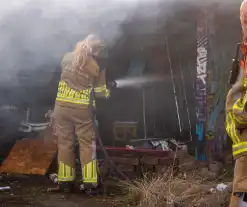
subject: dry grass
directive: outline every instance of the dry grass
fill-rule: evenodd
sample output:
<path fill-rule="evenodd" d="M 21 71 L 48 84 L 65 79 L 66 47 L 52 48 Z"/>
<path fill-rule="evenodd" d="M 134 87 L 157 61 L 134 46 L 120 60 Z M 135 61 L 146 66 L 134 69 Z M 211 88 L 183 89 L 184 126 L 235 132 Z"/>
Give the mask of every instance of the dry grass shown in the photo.
<path fill-rule="evenodd" d="M 189 171 L 187 168 L 186 173 L 182 171 L 182 176 L 174 176 L 175 161 L 177 157 L 178 153 L 178 149 L 176 149 L 173 161 L 173 163 L 167 171 L 163 174 L 147 175 L 142 178 L 131 183 L 129 182 L 121 182 L 121 187 L 125 194 L 125 201 L 127 205 L 134 204 L 139 207 L 200 207 L 213 207 L 228 206 L 228 200 L 230 196 L 229 189 L 222 192 L 217 191 L 213 193 L 209 191 L 211 189 L 216 187 L 216 186 L 225 175 L 226 174 L 222 175 L 216 179 L 210 181 L 204 175 L 200 174 L 200 167 L 196 169 L 195 163 L 190 159 L 189 163 L 184 162 L 180 167 L 182 169 L 186 169 L 186 165 L 193 166 Z"/>
<path fill-rule="evenodd" d="M 220 181 L 210 182 L 205 182 L 205 179 L 199 176 L 187 178 L 173 177 L 172 168 L 162 175 L 144 176 L 144 179 L 137 180 L 132 183 L 124 182 L 120 184 L 125 191 L 125 202 L 129 204 L 134 203 L 141 207 L 149 207 L 170 206 L 166 204 L 171 204 L 172 207 L 175 202 L 178 206 L 191 207 L 201 205 L 211 207 L 217 207 L 221 206 L 226 197 L 229 197 L 229 191 L 224 192 L 210 193 L 210 189 L 216 185 Z"/>

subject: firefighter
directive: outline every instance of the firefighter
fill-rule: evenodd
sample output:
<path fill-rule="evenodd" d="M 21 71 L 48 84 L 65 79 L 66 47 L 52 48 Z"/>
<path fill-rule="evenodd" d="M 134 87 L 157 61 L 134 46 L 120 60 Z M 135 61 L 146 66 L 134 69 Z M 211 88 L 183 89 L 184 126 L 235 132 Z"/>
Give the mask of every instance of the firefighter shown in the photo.
<path fill-rule="evenodd" d="M 74 51 L 65 55 L 61 64 L 62 71 L 61 78 L 58 85 L 58 89 L 55 106 L 53 114 L 54 122 L 54 132 L 57 137 L 58 153 L 58 179 L 59 183 L 58 188 L 62 191 L 71 191 L 73 187 L 76 175 L 75 169 L 76 159 L 74 152 L 75 144 L 74 138 L 77 137 L 79 146 L 80 158 L 82 169 L 82 180 L 87 192 L 93 192 L 93 190 L 98 188 L 99 180 L 96 155 L 95 130 L 93 126 L 91 105 L 95 106 L 95 101 L 94 99 L 90 105 L 90 95 L 93 89 L 96 97 L 103 97 L 107 98 L 109 95 L 109 91 L 106 86 L 105 81 L 105 71 L 100 71 L 96 59 L 103 45 L 100 39 L 95 35 L 89 35 L 82 41 L 76 44 Z"/>
<path fill-rule="evenodd" d="M 247 0 L 244 0 L 241 5 L 240 10 L 240 18 L 243 32 L 243 36 L 242 55 L 239 74 L 238 78 L 236 82 L 229 91 L 227 95 L 226 102 L 226 130 L 233 143 L 232 146 L 233 157 L 235 161 L 235 165 L 234 174 L 232 194 L 230 205 L 230 207 L 239 207 L 241 201 L 245 196 L 247 192 L 247 109 L 247 72 L 246 74 L 247 68 L 246 58 L 247 52 Z"/>

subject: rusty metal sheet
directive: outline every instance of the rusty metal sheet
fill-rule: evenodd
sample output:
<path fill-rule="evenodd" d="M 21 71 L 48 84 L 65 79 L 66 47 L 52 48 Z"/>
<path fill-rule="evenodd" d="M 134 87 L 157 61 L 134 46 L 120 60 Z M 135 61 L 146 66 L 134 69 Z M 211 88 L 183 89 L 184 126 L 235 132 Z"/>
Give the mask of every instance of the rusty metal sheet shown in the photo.
<path fill-rule="evenodd" d="M 4 161 L 0 169 L 0 173 L 9 173 L 26 174 L 30 174 L 45 175 L 51 164 L 53 160 L 57 150 L 57 146 L 54 140 L 47 141 L 43 138 L 37 138 L 35 139 L 25 139 L 17 141 L 10 152 L 8 157 Z"/>

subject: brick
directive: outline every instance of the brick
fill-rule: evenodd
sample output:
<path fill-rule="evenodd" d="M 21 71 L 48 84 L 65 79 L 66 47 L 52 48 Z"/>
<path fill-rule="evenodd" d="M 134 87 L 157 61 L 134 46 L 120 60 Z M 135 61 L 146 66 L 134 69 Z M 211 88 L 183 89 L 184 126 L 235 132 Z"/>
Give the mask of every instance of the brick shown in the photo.
<path fill-rule="evenodd" d="M 136 171 L 138 175 L 139 176 L 143 176 L 145 173 L 145 175 L 151 173 L 155 172 L 155 166 L 153 165 L 139 165 L 138 167 L 137 165 Z"/>
<path fill-rule="evenodd" d="M 131 179 L 136 179 L 138 177 L 138 173 L 136 171 L 135 173 L 135 168 L 134 166 L 130 166 L 128 167 L 127 165 L 127 167 L 123 165 L 117 165 L 118 170 L 124 174 Z M 119 174 L 114 170 L 110 172 L 114 174 L 112 175 L 119 176 Z"/>
<path fill-rule="evenodd" d="M 180 160 L 179 159 L 179 163 L 181 163 L 179 167 L 180 167 L 181 171 L 185 172 L 192 171 L 196 169 L 197 169 L 197 167 L 196 162 L 192 160 L 193 161 L 189 161 L 189 160 L 185 162 L 184 162 Z"/>
<path fill-rule="evenodd" d="M 161 165 L 163 165 L 170 166 L 174 164 L 174 165 L 178 165 L 178 158 L 175 159 L 175 160 L 172 158 L 167 157 L 165 158 L 159 158 L 158 164 Z"/>
<path fill-rule="evenodd" d="M 131 165 L 135 165 L 135 166 L 139 165 L 139 158 L 135 158 L 131 157 L 133 158 L 118 157 L 111 157 L 112 161 L 117 164 Z"/>
<path fill-rule="evenodd" d="M 140 164 L 149 165 L 157 165 L 158 163 L 159 158 L 151 156 L 143 156 L 140 160 Z"/>
<path fill-rule="evenodd" d="M 169 169 L 169 167 L 165 166 L 164 166 L 159 165 L 155 166 L 155 172 L 158 173 L 166 173 Z"/>
<path fill-rule="evenodd" d="M 133 172 L 129 173 L 131 172 L 124 172 L 124 173 L 130 180 L 134 180 L 138 178 L 139 177 L 137 173 Z"/>
<path fill-rule="evenodd" d="M 135 167 L 132 165 L 128 165 L 118 164 L 117 166 L 120 171 L 133 173 L 134 171 L 135 173 Z"/>
<path fill-rule="evenodd" d="M 139 171 L 143 174 L 143 173 L 154 172 L 155 170 L 155 166 L 151 165 L 139 165 L 141 166 L 137 166 L 139 167 Z"/>
<path fill-rule="evenodd" d="M 191 156 L 186 152 L 188 151 L 178 151 L 177 154 L 176 158 L 177 157 L 179 159 L 180 163 L 188 163 L 192 162 L 190 163 L 195 163 L 196 160 L 195 157 Z"/>

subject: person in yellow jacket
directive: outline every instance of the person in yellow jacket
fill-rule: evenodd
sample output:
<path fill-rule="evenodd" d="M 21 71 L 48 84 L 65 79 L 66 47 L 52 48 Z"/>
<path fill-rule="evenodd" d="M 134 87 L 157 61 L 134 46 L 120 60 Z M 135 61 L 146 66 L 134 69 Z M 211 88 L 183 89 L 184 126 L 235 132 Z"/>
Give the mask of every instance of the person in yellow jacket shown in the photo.
<path fill-rule="evenodd" d="M 232 195 L 230 205 L 230 207 L 239 207 L 242 200 L 246 197 L 247 189 L 247 72 L 246 74 L 247 68 L 246 58 L 247 52 L 247 0 L 244 0 L 241 5 L 240 10 L 240 18 L 243 31 L 244 41 L 241 48 L 242 50 L 242 58 L 240 66 L 240 71 L 239 76 L 236 82 L 229 91 L 227 95 L 226 102 L 226 130 L 228 134 L 232 141 L 232 151 L 235 162 L 234 176 L 233 183 Z"/>
<path fill-rule="evenodd" d="M 75 137 L 77 137 L 79 145 L 80 158 L 82 169 L 82 181 L 85 186 L 88 186 L 88 189 L 96 189 L 99 181 L 96 154 L 95 131 L 92 120 L 92 105 L 95 106 L 95 99 L 90 104 L 90 95 L 93 89 L 96 97 L 103 97 L 107 98 L 110 95 L 105 82 L 105 71 L 100 71 L 99 67 L 95 59 L 99 55 L 102 45 L 101 39 L 94 35 L 89 35 L 82 41 L 78 42 L 73 52 L 65 54 L 61 64 L 62 71 L 60 80 L 58 85 L 58 89 L 55 106 L 53 114 L 54 122 L 54 132 L 57 137 L 58 151 L 58 173 L 59 189 L 65 191 L 70 191 L 74 183 L 76 176 L 75 167 L 76 163 L 76 159 L 74 151 L 75 145 Z"/>

